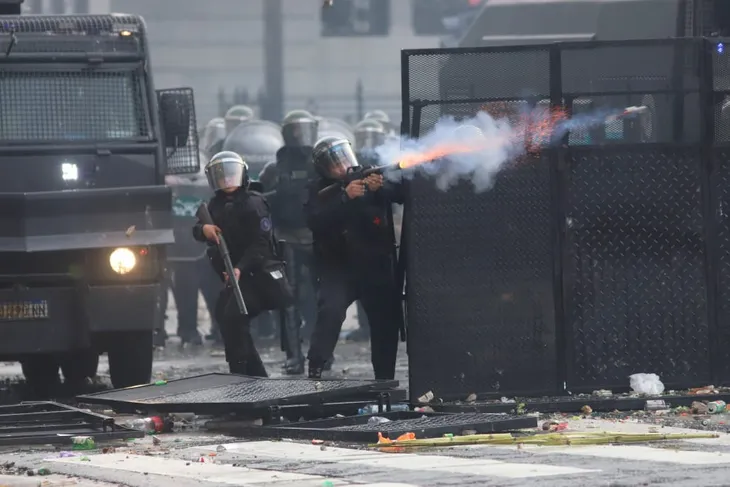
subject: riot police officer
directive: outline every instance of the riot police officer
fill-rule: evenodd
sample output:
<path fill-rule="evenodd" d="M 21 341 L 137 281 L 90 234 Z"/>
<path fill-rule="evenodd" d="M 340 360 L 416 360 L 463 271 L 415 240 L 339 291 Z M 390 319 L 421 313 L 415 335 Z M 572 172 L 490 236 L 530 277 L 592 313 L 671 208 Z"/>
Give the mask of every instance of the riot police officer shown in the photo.
<path fill-rule="evenodd" d="M 249 174 L 251 181 L 251 187 L 263 193 L 266 187 L 262 181 L 257 181 L 261 176 L 266 163 L 274 162 L 278 151 L 284 146 L 284 141 L 281 131 L 281 127 L 273 122 L 260 120 L 249 120 L 238 125 L 228 136 L 223 146 L 224 150 L 236 152 L 243 157 L 249 168 Z M 291 373 L 303 373 L 303 358 L 299 328 L 301 324 L 299 316 L 291 310 L 279 312 L 262 312 L 254 321 L 253 329 L 257 338 L 274 335 L 278 323 L 281 327 L 280 334 L 282 351 L 286 352 L 287 360 L 284 369 Z M 271 187 L 275 187 L 275 182 L 267 181 Z M 289 254 L 289 249 L 284 250 Z"/>
<path fill-rule="evenodd" d="M 313 235 L 316 273 L 319 279 L 317 319 L 308 355 L 310 379 L 321 377 L 325 362 L 335 348 L 348 307 L 356 300 L 361 300 L 371 326 L 371 359 L 376 379 L 392 379 L 394 375 L 402 313 L 400 295 L 396 285 L 392 235 L 387 208 L 392 202 L 402 202 L 400 186 L 385 181 L 383 176 L 374 174 L 346 185 L 341 184 L 337 190 L 321 194 L 321 190 L 344 179 L 349 171 L 359 165 L 348 141 L 342 138 L 326 137 L 317 142 L 313 152 L 313 162 L 319 178 L 310 185 L 305 210 L 308 225 Z"/>
<path fill-rule="evenodd" d="M 366 167 L 378 165 L 378 157 L 376 149 L 385 143 L 387 134 L 384 126 L 379 122 L 373 118 L 369 119 L 365 119 L 356 125 L 354 129 L 355 151 L 359 166 Z M 369 340 L 370 336 L 367 315 L 359 299 L 356 304 L 357 306 L 357 318 L 359 327 L 345 337 L 349 341 L 360 342 Z"/>
<path fill-rule="evenodd" d="M 303 204 L 306 197 L 307 184 L 315 175 L 311 162 L 312 148 L 317 137 L 318 123 L 310 113 L 304 110 L 295 110 L 286 115 L 282 124 L 282 134 L 284 145 L 277 151 L 275 163 L 266 165 L 259 178 L 266 194 L 270 194 L 269 198 L 278 235 L 286 244 L 290 274 L 295 293 L 298 325 L 285 330 L 287 334 L 284 338 L 287 343 L 301 343 L 301 320 L 310 324 L 315 321 L 314 289 L 313 276 L 310 270 L 312 238 L 303 213 Z M 304 355 L 292 350 L 287 352 L 288 359 L 284 369 L 287 374 L 298 374 L 304 372 Z"/>
<path fill-rule="evenodd" d="M 216 194 L 207 205 L 215 225 L 204 225 L 199 222 L 193 227 L 193 237 L 202 242 L 216 243 L 221 233 L 228 244 L 235 270 L 235 276 L 226 275 L 222 260 L 217 252 L 211 252 L 211 260 L 215 269 L 224 280 L 238 279 L 249 313 L 245 315 L 239 312 L 230 287 L 226 287 L 220 294 L 216 308 L 216 314 L 223 337 L 226 357 L 231 373 L 266 377 L 267 373 L 255 346 L 250 330 L 250 320 L 264 310 L 284 308 L 291 303 L 291 295 L 281 291 L 282 287 L 278 283 L 285 282 L 282 263 L 277 254 L 271 218 L 267 202 L 260 193 L 250 191 L 247 165 L 238 154 L 231 152 L 221 152 L 213 157 L 205 169 L 209 184 Z"/>
<path fill-rule="evenodd" d="M 247 121 L 255 119 L 255 114 L 252 108 L 245 105 L 235 105 L 228 109 L 228 110 L 224 116 L 226 134 L 229 135 L 241 124 Z"/>
<path fill-rule="evenodd" d="M 201 149 L 208 158 L 217 152 L 213 149 L 222 145 L 222 141 L 225 140 L 226 136 L 225 119 L 217 117 L 210 120 L 206 125 L 202 132 L 199 143 Z"/>
<path fill-rule="evenodd" d="M 374 120 L 380 123 L 383 127 L 387 136 L 394 135 L 395 131 L 390 118 L 384 111 L 380 110 L 374 110 L 367 112 L 363 118 L 363 121 L 368 120 Z"/>
<path fill-rule="evenodd" d="M 174 230 L 176 243 L 168 251 L 170 278 L 168 282 L 173 294 L 177 310 L 178 334 L 182 341 L 182 345 L 202 345 L 202 340 L 198 331 L 198 291 L 202 291 L 203 297 L 211 317 L 212 332 L 210 338 L 217 340 L 217 326 L 214 315 L 214 305 L 217 293 L 217 278 L 208 264 L 205 255 L 190 237 L 189 228 L 194 221 L 196 209 L 210 197 L 210 191 L 203 169 L 201 173 L 187 176 L 166 177 L 166 184 L 172 188 L 173 196 Z M 208 159 L 201 153 L 201 161 Z"/>

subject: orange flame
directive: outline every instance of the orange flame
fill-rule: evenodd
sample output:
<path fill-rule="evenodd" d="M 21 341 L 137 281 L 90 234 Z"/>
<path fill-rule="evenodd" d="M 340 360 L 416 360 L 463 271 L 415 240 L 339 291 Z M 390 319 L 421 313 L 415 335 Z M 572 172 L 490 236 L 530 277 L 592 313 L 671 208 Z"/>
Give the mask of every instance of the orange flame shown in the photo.
<path fill-rule="evenodd" d="M 468 143 L 458 142 L 448 142 L 417 152 L 407 152 L 402 155 L 398 165 L 402 169 L 406 169 L 453 155 L 474 153 L 490 149 L 498 149 L 506 147 L 515 147 L 522 144 L 526 153 L 533 155 L 537 155 L 541 149 L 542 144 L 550 139 L 557 125 L 568 118 L 566 111 L 561 108 L 550 109 L 546 108 L 533 110 L 533 112 L 521 116 L 517 123 L 513 124 L 513 132 L 510 138 L 488 137 Z"/>

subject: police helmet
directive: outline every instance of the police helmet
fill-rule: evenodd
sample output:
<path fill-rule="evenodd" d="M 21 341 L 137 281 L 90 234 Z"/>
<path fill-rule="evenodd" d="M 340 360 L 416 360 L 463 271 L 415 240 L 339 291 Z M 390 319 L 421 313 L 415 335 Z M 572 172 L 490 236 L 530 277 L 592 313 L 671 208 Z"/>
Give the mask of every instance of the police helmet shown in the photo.
<path fill-rule="evenodd" d="M 335 118 L 320 118 L 319 125 L 318 138 L 320 139 L 327 136 L 332 136 L 347 139 L 351 145 L 355 146 L 355 136 L 349 124 L 343 120 Z"/>
<path fill-rule="evenodd" d="M 305 110 L 295 110 L 288 113 L 285 117 L 282 123 L 282 133 L 284 140 L 285 146 L 294 147 L 313 147 L 317 139 L 318 123 L 311 113 Z"/>
<path fill-rule="evenodd" d="M 202 132 L 203 132 L 199 143 L 201 149 L 208 153 L 210 153 L 211 148 L 226 137 L 226 130 L 224 118 L 217 117 L 210 120 L 206 125 Z"/>
<path fill-rule="evenodd" d="M 386 139 L 386 131 L 383 125 L 379 122 L 373 119 L 369 119 L 362 121 L 356 125 L 354 130 L 355 142 L 355 148 L 356 152 L 371 151 L 385 143 Z"/>
<path fill-rule="evenodd" d="M 341 179 L 351 169 L 359 165 L 350 143 L 347 139 L 333 136 L 326 136 L 317 141 L 313 150 L 313 160 L 317 173 L 322 177 L 329 179 Z"/>
<path fill-rule="evenodd" d="M 265 164 L 275 159 L 277 151 L 285 144 L 281 132 L 281 127 L 277 124 L 269 121 L 259 120 L 250 120 L 241 124 L 230 133 L 223 144 L 222 150 L 236 152 L 244 159 L 249 167 L 249 175 L 252 179 L 256 179 L 262 170 Z"/>
<path fill-rule="evenodd" d="M 248 167 L 242 157 L 234 152 L 224 151 L 214 155 L 205 167 L 205 173 L 210 187 L 215 191 L 234 189 L 241 187 L 247 188 L 249 183 L 248 171 Z"/>
<path fill-rule="evenodd" d="M 224 117 L 225 123 L 226 133 L 229 134 L 239 125 L 244 122 L 255 118 L 255 113 L 251 107 L 244 105 L 235 105 L 228 109 Z"/>
<path fill-rule="evenodd" d="M 393 131 L 391 120 L 387 113 L 381 110 L 374 110 L 367 112 L 363 118 L 363 120 L 376 120 L 382 124 L 386 132 L 389 132 Z"/>

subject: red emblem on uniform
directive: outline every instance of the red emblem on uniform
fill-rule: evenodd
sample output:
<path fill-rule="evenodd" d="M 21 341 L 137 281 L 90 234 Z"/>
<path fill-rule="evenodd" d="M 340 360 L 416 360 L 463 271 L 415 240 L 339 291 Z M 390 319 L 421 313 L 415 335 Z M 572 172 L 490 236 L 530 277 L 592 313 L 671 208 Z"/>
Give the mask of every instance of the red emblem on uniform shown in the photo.
<path fill-rule="evenodd" d="M 381 223 L 381 219 L 379 217 L 375 217 L 373 220 L 373 223 L 376 225 L 380 225 Z"/>

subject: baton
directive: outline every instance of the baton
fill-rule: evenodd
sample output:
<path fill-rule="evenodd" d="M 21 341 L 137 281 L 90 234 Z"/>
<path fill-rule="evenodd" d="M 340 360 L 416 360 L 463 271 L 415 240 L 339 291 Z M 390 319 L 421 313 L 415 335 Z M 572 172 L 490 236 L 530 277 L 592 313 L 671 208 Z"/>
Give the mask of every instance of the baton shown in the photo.
<path fill-rule="evenodd" d="M 219 233 L 217 246 L 223 261 L 228 277 L 228 281 L 227 285 L 231 286 L 240 312 L 244 315 L 248 315 L 248 310 L 237 279 L 235 279 L 234 269 L 228 248 L 223 235 Z M 214 225 L 213 221 L 206 204 L 202 204 L 198 209 L 196 213 L 197 218 L 205 225 Z"/>

